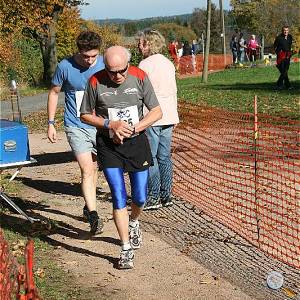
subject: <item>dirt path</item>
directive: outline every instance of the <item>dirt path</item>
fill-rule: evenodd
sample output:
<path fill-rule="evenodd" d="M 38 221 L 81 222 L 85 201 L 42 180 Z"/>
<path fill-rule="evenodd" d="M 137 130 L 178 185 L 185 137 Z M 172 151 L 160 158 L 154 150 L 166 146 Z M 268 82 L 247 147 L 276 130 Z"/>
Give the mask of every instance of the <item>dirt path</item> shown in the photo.
<path fill-rule="evenodd" d="M 99 195 L 98 210 L 105 220 L 105 230 L 103 234 L 92 239 L 88 236 L 88 224 L 83 221 L 81 216 L 83 203 L 78 186 L 80 176 L 77 163 L 73 161 L 64 134 L 60 133 L 57 145 L 49 144 L 44 134 L 30 134 L 30 141 L 31 154 L 37 157 L 39 164 L 35 166 L 23 168 L 19 177 L 26 186 L 21 198 L 28 200 L 41 203 L 33 212 L 55 220 L 58 228 L 55 233 L 46 237 L 49 243 L 56 246 L 54 260 L 64 269 L 72 273 L 78 279 L 78 283 L 90 288 L 90 294 L 84 299 L 214 299 L 231 300 L 238 299 L 245 300 L 254 298 L 248 296 L 237 287 L 231 284 L 218 275 L 213 273 L 163 240 L 161 235 L 157 234 L 151 230 L 151 221 L 147 220 L 146 212 L 143 218 L 145 224 L 143 232 L 144 242 L 143 247 L 136 252 L 135 269 L 127 271 L 121 271 L 115 268 L 119 252 L 119 242 L 111 214 L 111 204 Z M 106 189 L 105 180 L 100 178 L 100 184 Z"/>

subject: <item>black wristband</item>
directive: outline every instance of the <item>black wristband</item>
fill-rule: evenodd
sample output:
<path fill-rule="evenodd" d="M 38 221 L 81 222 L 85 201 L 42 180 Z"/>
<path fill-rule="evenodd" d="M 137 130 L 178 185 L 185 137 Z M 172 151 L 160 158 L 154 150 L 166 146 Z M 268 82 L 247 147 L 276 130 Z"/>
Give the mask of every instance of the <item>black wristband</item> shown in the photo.
<path fill-rule="evenodd" d="M 55 120 L 48 120 L 48 125 L 54 125 L 55 124 Z"/>

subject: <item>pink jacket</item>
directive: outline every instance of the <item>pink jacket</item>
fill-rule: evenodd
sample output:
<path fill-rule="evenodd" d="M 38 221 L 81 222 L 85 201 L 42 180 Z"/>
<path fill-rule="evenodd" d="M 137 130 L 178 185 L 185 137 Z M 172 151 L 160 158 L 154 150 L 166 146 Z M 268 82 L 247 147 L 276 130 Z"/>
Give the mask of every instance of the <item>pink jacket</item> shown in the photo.
<path fill-rule="evenodd" d="M 249 39 L 248 45 L 247 45 L 249 49 L 254 50 L 258 48 L 259 46 L 258 42 L 255 40 L 251 39 L 250 41 Z"/>

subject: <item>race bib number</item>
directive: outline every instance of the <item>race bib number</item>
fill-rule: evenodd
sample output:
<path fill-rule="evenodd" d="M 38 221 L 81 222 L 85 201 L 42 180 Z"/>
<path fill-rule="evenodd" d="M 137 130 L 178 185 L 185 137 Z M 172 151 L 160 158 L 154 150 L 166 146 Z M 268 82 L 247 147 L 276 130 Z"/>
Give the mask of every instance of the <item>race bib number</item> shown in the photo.
<path fill-rule="evenodd" d="M 80 117 L 80 108 L 82 103 L 84 92 L 85 91 L 76 91 L 75 94 L 76 103 L 77 113 L 77 117 Z"/>
<path fill-rule="evenodd" d="M 126 122 L 131 126 L 133 126 L 139 122 L 139 118 L 137 105 L 133 105 L 135 106 L 132 106 L 124 108 L 108 108 L 108 114 L 109 120 L 114 121 L 116 121 L 121 120 Z M 113 132 L 111 129 L 109 132 L 111 139 L 113 136 Z"/>

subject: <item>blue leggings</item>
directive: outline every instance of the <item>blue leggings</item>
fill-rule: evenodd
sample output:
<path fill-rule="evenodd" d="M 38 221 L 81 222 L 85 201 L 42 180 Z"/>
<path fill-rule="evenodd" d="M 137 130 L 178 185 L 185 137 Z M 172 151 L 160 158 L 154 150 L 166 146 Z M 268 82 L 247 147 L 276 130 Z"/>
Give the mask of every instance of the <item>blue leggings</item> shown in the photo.
<path fill-rule="evenodd" d="M 121 168 L 104 168 L 103 171 L 110 188 L 112 196 L 113 204 L 113 209 L 121 209 L 126 207 L 127 196 L 124 178 L 124 170 Z M 139 207 L 143 206 L 147 198 L 148 169 L 147 170 L 136 172 L 129 172 L 129 176 L 131 185 L 131 191 L 132 201 Z"/>

